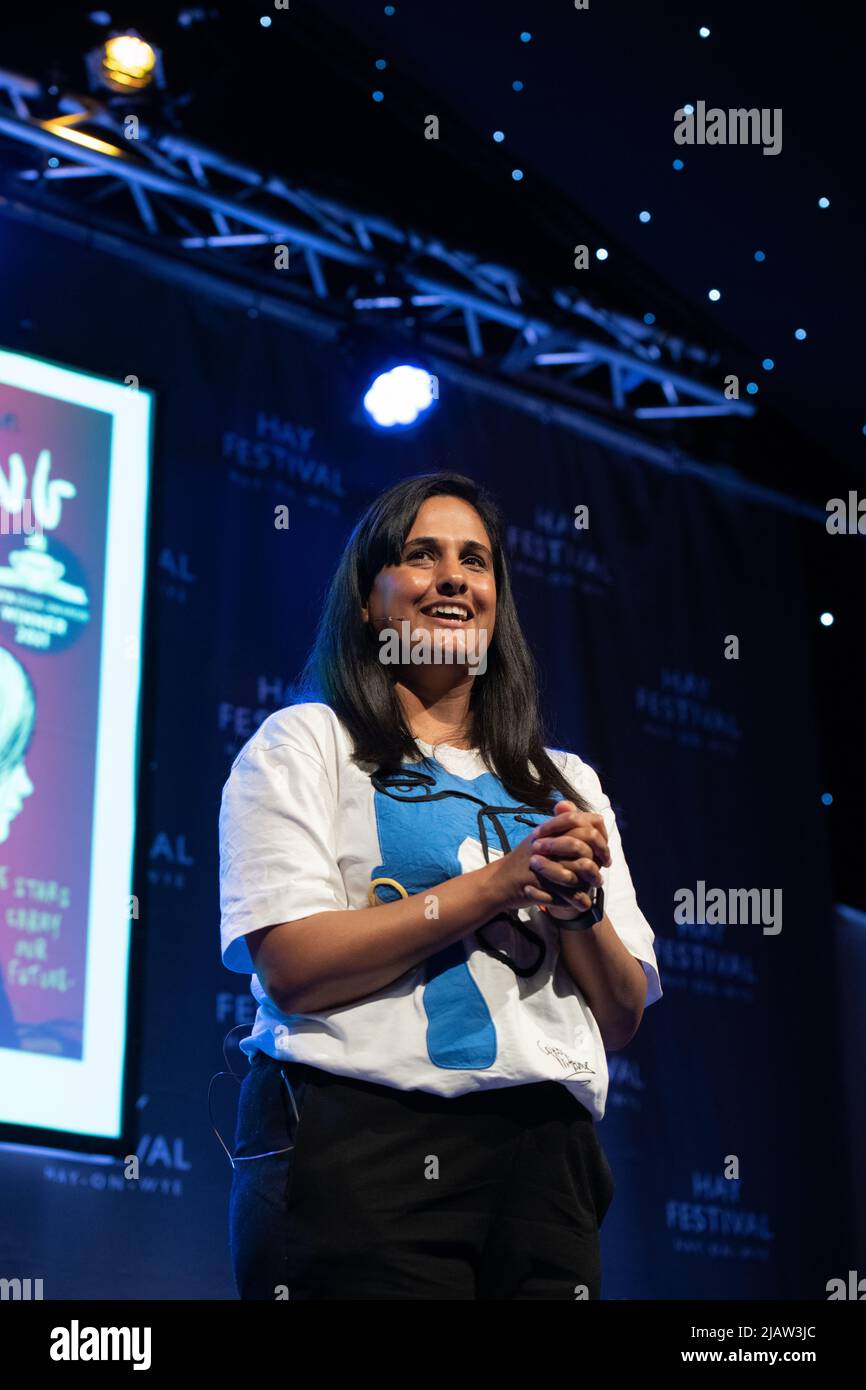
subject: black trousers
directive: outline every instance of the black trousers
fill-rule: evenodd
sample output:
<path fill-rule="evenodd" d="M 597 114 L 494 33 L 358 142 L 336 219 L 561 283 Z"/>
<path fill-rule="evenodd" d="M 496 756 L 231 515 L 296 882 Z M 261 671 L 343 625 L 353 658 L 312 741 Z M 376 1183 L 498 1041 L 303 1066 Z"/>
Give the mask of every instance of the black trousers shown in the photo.
<path fill-rule="evenodd" d="M 296 1062 L 279 1062 L 257 1051 L 241 1086 L 230 1202 L 230 1246 L 236 1286 L 241 1299 L 599 1299 L 601 1274 L 598 1231 L 613 1195 L 614 1180 L 590 1114 L 559 1082 L 545 1082 L 494 1089 L 448 1098 L 343 1077 Z"/>

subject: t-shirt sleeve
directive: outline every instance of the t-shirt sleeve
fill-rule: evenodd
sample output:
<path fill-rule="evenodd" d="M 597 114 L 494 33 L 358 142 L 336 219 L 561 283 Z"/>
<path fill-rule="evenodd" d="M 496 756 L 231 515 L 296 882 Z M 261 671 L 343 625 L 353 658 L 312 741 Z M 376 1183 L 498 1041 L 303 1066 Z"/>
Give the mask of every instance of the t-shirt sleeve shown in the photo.
<path fill-rule="evenodd" d="M 594 769 L 571 755 L 566 766 L 566 772 L 576 789 L 582 790 L 592 809 L 603 816 L 607 832 L 611 861 L 610 867 L 602 870 L 605 912 L 614 929 L 627 948 L 642 964 L 647 980 L 646 1007 L 663 997 L 657 961 L 653 947 L 654 935 L 637 902 L 635 891 L 623 849 L 614 811 Z"/>
<path fill-rule="evenodd" d="M 286 742 L 267 747 L 252 743 L 237 756 L 223 789 L 219 818 L 221 949 L 223 963 L 234 972 L 253 974 L 254 968 L 246 940 L 250 933 L 265 927 L 297 920 L 319 912 L 349 908 L 346 893 L 335 852 L 336 797 L 323 759 Z"/>

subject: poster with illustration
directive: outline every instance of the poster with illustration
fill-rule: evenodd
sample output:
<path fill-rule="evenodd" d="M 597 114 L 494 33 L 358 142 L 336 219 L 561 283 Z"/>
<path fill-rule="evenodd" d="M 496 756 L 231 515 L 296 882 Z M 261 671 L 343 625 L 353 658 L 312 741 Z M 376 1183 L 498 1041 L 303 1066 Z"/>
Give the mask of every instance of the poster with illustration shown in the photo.
<path fill-rule="evenodd" d="M 152 399 L 149 393 L 18 354 L 0 352 L 0 1122 L 87 1134 L 116 1133 L 121 1099 L 135 811 L 137 731 Z M 114 1066 L 107 1064 L 105 1046 L 114 1053 Z"/>

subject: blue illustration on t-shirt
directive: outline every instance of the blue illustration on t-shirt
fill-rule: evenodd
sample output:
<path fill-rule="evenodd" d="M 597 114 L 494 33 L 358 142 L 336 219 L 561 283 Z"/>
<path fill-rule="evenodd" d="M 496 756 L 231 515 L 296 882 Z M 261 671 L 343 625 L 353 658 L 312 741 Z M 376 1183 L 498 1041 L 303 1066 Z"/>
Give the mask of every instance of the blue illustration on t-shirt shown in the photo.
<path fill-rule="evenodd" d="M 393 878 L 410 895 L 422 893 L 463 872 L 458 851 L 467 839 L 479 840 L 487 860 L 489 848 L 506 852 L 551 814 L 521 805 L 511 797 L 492 773 L 486 772 L 470 780 L 456 776 L 436 762 L 405 765 L 402 773 L 373 774 L 374 802 L 382 863 L 373 870 L 372 878 Z M 432 1064 L 446 1069 L 487 1069 L 495 1063 L 497 1051 L 496 1029 L 486 1002 L 469 971 L 463 939 L 426 958 L 423 1000 L 428 1022 L 427 1049 Z M 375 890 L 379 901 L 392 901 L 401 896 L 395 888 L 380 883 Z M 538 943 L 533 932 L 523 929 L 523 934 Z"/>

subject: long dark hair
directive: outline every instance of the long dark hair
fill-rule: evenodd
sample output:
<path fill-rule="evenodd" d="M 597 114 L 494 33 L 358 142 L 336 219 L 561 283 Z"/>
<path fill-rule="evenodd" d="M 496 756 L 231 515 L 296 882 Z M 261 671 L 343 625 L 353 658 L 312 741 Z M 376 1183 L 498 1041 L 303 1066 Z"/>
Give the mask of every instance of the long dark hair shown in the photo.
<path fill-rule="evenodd" d="M 376 636 L 361 614 L 377 574 L 384 566 L 399 564 L 407 535 L 423 502 L 436 495 L 460 497 L 478 512 L 491 540 L 496 586 L 496 624 L 487 652 L 487 672 L 474 678 L 470 700 L 473 743 L 511 795 L 525 804 L 547 809 L 552 799 L 571 799 L 582 811 L 590 808 L 545 751 L 535 664 L 518 621 L 503 544 L 501 515 L 489 495 L 469 477 L 448 471 L 411 477 L 396 484 L 376 498 L 354 528 L 330 586 L 313 648 L 301 679 L 302 698 L 317 698 L 331 707 L 351 734 L 356 762 L 371 762 L 386 771 L 396 771 L 404 761 L 417 761 L 420 753 L 408 726 L 389 670 L 382 662 Z"/>

